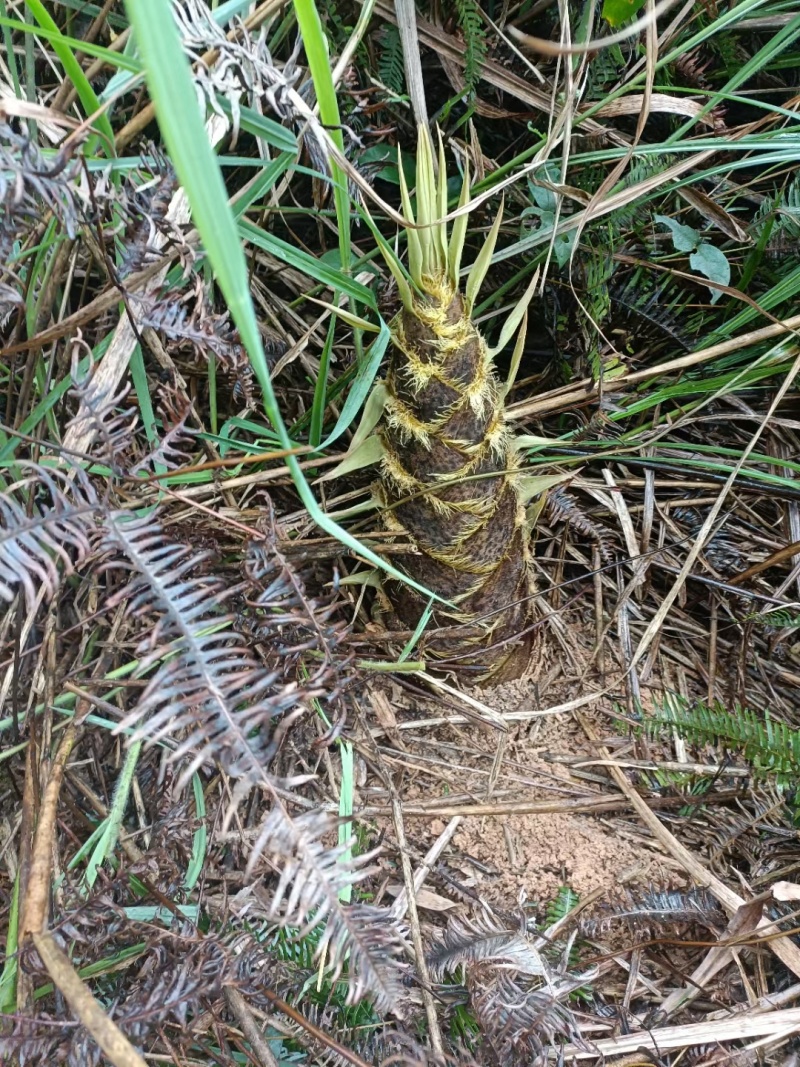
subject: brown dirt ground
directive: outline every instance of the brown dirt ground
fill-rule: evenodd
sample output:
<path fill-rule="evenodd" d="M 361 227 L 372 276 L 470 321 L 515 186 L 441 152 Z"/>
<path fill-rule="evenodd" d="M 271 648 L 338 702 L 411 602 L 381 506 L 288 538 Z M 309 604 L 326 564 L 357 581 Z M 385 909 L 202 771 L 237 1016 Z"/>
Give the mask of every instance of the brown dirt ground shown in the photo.
<path fill-rule="evenodd" d="M 622 822 L 626 812 L 599 816 L 566 813 L 465 817 L 443 858 L 450 873 L 492 905 L 511 910 L 519 903 L 543 904 L 552 899 L 560 886 L 568 885 L 583 898 L 595 890 L 611 895 L 622 881 L 664 884 L 675 877 L 673 865 L 655 852 L 638 826 Z M 404 803 L 476 803 L 567 798 L 603 791 L 604 769 L 587 769 L 603 781 L 578 778 L 565 761 L 579 757 L 592 758 L 590 742 L 569 712 L 512 725 L 501 768 L 491 793 L 487 788 L 497 749 L 498 735 L 474 725 L 424 727 L 401 731 L 408 752 L 401 754 L 385 737 L 380 740 L 394 754 L 384 753 Z M 501 713 L 532 705 L 532 683 L 522 681 L 475 693 L 478 698 Z M 448 817 L 434 814 L 430 817 L 406 817 L 408 839 L 420 853 L 427 851 L 447 824 Z M 399 722 L 443 714 L 441 705 L 413 700 L 393 685 L 387 693 Z M 613 738 L 613 724 L 603 711 L 611 706 L 600 701 L 587 714 L 603 737 Z M 572 699 L 578 694 L 569 687 L 548 687 L 546 699 L 548 706 Z M 427 883 L 447 897 L 447 886 Z"/>

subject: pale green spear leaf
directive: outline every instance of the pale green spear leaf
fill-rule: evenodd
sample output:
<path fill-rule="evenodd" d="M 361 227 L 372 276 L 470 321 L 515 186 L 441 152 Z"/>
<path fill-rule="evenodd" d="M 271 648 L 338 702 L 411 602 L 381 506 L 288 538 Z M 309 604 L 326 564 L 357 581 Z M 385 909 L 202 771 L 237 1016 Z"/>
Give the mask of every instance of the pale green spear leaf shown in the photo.
<path fill-rule="evenodd" d="M 496 244 L 503 215 L 503 201 L 501 201 L 497 216 L 486 241 L 472 267 L 469 274 L 466 287 L 466 294 L 467 306 L 471 310 L 474 306 L 481 287 L 489 268 Z"/>

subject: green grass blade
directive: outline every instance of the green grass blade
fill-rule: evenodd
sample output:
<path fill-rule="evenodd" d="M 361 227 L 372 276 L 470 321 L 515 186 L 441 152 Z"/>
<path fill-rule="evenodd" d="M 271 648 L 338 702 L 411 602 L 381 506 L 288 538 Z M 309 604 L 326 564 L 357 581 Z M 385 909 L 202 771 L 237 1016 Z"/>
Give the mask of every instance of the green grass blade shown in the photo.
<path fill-rule="evenodd" d="M 87 117 L 99 111 L 102 106 L 74 54 L 71 46 L 67 43 L 55 22 L 40 0 L 25 0 L 26 5 L 41 27 L 50 31 L 53 48 L 67 75 L 74 86 Z M 93 126 L 102 136 L 108 154 L 114 156 L 114 133 L 107 115 L 103 112 L 93 119 Z"/>
<path fill-rule="evenodd" d="M 373 294 L 366 287 L 342 274 L 340 270 L 312 256 L 308 253 L 269 233 L 246 219 L 242 219 L 239 224 L 239 232 L 243 238 L 268 252 L 286 264 L 299 270 L 325 285 L 340 291 L 372 308 L 376 306 Z"/>
<path fill-rule="evenodd" d="M 105 822 L 104 831 L 88 862 L 84 877 L 84 883 L 87 889 L 91 889 L 95 882 L 100 868 L 113 853 L 116 846 L 129 797 L 133 778 L 143 742 L 137 741 L 131 744 L 127 751 L 121 772 L 117 781 L 108 818 Z"/>
<path fill-rule="evenodd" d="M 338 828 L 338 842 L 342 847 L 349 844 L 352 834 L 352 822 L 354 791 L 354 757 L 352 741 L 341 741 L 339 747 L 341 766 L 341 780 L 339 802 L 339 814 L 341 821 Z M 352 884 L 348 884 L 340 891 L 339 898 L 349 904 L 352 897 Z M 343 853 L 340 862 L 346 865 L 350 864 L 352 857 L 352 846 Z"/>
<path fill-rule="evenodd" d="M 205 866 L 208 837 L 208 833 L 205 821 L 207 814 L 202 782 L 198 772 L 194 772 L 192 779 L 192 786 L 195 803 L 195 816 L 200 824 L 194 834 L 192 854 L 184 882 L 184 889 L 189 890 L 194 888 L 199 880 Z"/>
<path fill-rule="evenodd" d="M 19 925 L 19 873 L 18 871 L 14 883 L 8 922 L 5 951 L 5 962 L 0 978 L 0 1014 L 10 1014 L 16 1010 L 17 970 L 18 929 Z"/>
<path fill-rule="evenodd" d="M 6 30 L 14 30 L 28 34 L 49 42 L 65 46 L 68 50 L 79 51 L 88 56 L 101 59 L 109 65 L 134 74 L 141 74 L 141 64 L 134 58 L 91 42 L 85 42 L 61 33 L 58 29 L 43 25 L 36 26 L 8 16 L 2 13 L 8 9 L 0 2 L 0 25 Z"/>
<path fill-rule="evenodd" d="M 191 205 L 193 218 L 226 304 L 237 327 L 262 391 L 265 411 L 283 447 L 292 447 L 274 392 L 252 300 L 247 265 L 219 165 L 208 140 L 192 82 L 188 61 L 184 53 L 168 0 L 127 0 L 126 6 L 146 70 L 147 81 L 167 152 Z M 409 579 L 328 517 L 320 507 L 295 456 L 286 459 L 296 489 L 313 522 L 357 555 L 429 596 L 431 592 Z"/>
<path fill-rule="evenodd" d="M 320 119 L 328 130 L 335 145 L 344 155 L 344 147 L 339 109 L 332 74 L 332 65 L 327 41 L 314 0 L 294 0 L 294 8 L 318 102 Z M 346 176 L 332 159 L 330 164 L 338 229 L 340 256 L 343 271 L 349 274 L 351 263 L 350 203 Z"/>

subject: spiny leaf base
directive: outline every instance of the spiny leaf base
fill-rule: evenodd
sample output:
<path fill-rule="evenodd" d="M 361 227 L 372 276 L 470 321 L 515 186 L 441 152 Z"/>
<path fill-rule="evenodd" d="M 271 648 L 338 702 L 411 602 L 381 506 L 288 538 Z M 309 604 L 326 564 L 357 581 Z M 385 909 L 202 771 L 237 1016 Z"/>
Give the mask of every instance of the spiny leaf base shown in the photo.
<path fill-rule="evenodd" d="M 426 654 L 450 660 L 480 684 L 518 678 L 530 662 L 530 639 L 514 640 L 530 622 L 532 580 L 524 506 L 520 495 L 517 457 L 505 425 L 501 394 L 485 342 L 469 318 L 463 298 L 442 278 L 425 278 L 426 299 L 416 298 L 412 308 L 401 311 L 393 323 L 393 353 L 387 378 L 388 399 L 383 430 L 384 450 L 380 490 L 388 527 L 406 532 L 419 552 L 400 557 L 399 565 L 413 578 L 455 605 L 455 610 L 438 605 L 432 621 L 442 628 L 425 646 Z M 403 625 L 415 626 L 425 605 L 420 595 L 399 583 L 390 587 L 392 606 Z"/>

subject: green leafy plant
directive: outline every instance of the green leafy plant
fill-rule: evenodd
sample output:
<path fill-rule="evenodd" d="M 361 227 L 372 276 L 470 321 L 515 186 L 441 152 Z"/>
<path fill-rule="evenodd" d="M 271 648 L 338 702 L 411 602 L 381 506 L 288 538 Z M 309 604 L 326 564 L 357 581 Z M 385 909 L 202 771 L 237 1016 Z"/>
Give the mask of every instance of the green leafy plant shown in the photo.
<path fill-rule="evenodd" d="M 690 252 L 689 263 L 692 269 L 712 281 L 726 286 L 730 285 L 731 273 L 730 264 L 724 252 L 703 238 L 697 230 L 665 215 L 655 215 L 654 220 L 670 229 L 674 248 L 680 252 Z M 721 290 L 713 286 L 710 287 L 712 304 L 717 302 L 722 294 Z"/>
<path fill-rule="evenodd" d="M 456 15 L 458 26 L 463 35 L 465 45 L 463 74 L 468 98 L 473 98 L 481 76 L 481 66 L 486 57 L 488 47 L 487 36 L 479 6 L 476 0 L 452 0 Z"/>

